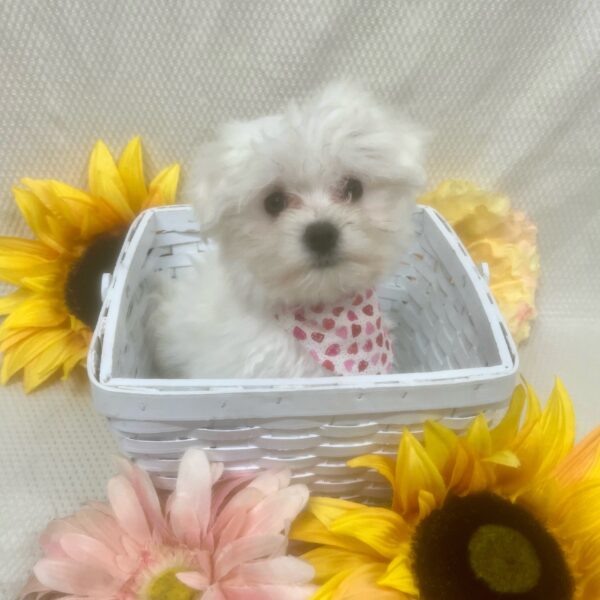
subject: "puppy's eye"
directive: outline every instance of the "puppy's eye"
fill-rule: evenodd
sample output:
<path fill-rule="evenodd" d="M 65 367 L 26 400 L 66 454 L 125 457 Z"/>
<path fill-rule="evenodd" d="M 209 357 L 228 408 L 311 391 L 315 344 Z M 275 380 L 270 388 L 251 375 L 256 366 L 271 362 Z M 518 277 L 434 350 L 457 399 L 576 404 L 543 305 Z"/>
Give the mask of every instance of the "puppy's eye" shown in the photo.
<path fill-rule="evenodd" d="M 355 178 L 348 178 L 344 183 L 342 193 L 343 198 L 352 202 L 358 201 L 363 195 L 363 186 L 361 181 Z"/>
<path fill-rule="evenodd" d="M 266 197 L 264 201 L 264 206 L 267 213 L 273 216 L 279 215 L 287 206 L 288 201 L 285 193 L 281 191 L 275 191 Z"/>

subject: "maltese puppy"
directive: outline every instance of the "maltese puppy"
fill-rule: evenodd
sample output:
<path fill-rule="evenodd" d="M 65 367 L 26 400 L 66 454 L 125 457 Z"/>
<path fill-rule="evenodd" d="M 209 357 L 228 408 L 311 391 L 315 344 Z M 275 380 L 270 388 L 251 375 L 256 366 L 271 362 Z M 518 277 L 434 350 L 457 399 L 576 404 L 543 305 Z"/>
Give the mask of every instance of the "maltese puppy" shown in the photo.
<path fill-rule="evenodd" d="M 300 105 L 291 104 L 281 114 L 223 126 L 214 142 L 204 145 L 191 172 L 188 192 L 204 235 L 214 243 L 183 276 L 163 281 L 157 295 L 158 305 L 151 321 L 158 368 L 165 376 L 188 378 L 267 378 L 378 374 L 390 372 L 394 361 L 392 344 L 374 292 L 375 286 L 391 273 L 410 242 L 415 198 L 424 181 L 423 138 L 419 129 L 394 110 L 377 103 L 369 93 L 347 84 L 333 84 Z"/>

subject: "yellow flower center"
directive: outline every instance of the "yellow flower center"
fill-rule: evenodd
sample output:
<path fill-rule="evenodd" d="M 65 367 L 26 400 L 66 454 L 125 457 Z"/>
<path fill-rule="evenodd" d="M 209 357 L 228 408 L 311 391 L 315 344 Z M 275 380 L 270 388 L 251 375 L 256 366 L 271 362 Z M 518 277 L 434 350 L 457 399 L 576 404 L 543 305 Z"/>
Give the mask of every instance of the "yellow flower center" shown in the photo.
<path fill-rule="evenodd" d="M 182 569 L 171 568 L 164 571 L 151 581 L 147 589 L 146 598 L 149 600 L 193 600 L 199 596 L 199 591 L 192 589 L 177 579 L 176 574 L 182 571 Z"/>
<path fill-rule="evenodd" d="M 535 549 L 529 540 L 520 532 L 510 527 L 492 524 L 487 524 L 479 527 L 471 536 L 468 546 L 469 563 L 478 579 L 483 580 L 490 589 L 500 594 L 522 594 L 531 590 L 537 585 L 541 575 L 541 563 Z"/>

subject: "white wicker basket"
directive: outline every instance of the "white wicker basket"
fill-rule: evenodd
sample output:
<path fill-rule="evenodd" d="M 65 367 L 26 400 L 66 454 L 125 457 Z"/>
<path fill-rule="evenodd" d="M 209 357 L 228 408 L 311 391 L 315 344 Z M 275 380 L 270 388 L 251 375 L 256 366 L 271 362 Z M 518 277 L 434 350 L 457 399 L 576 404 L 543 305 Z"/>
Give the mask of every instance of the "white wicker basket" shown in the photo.
<path fill-rule="evenodd" d="M 413 216 L 418 234 L 412 249 L 394 278 L 377 290 L 383 309 L 397 326 L 395 355 L 402 372 L 379 376 L 265 380 L 178 380 L 152 379 L 152 353 L 144 339 L 149 277 L 156 270 L 169 269 L 174 277 L 190 265 L 190 255 L 205 250 L 191 208 L 184 206 L 151 209 L 138 217 L 129 232 L 112 277 L 105 282 L 105 300 L 88 359 L 88 369 L 96 408 L 107 417 L 119 440 L 122 451 L 150 471 L 159 487 L 172 488 L 181 453 L 189 446 L 202 446 L 213 460 L 223 461 L 227 470 L 258 469 L 262 467 L 290 466 L 296 479 L 305 482 L 317 493 L 377 501 L 387 494 L 387 487 L 374 474 L 346 467 L 348 458 L 367 453 L 395 454 L 400 433 L 405 427 L 419 434 L 426 419 L 436 419 L 457 430 L 462 430 L 482 411 L 491 413 L 505 404 L 515 384 L 518 360 L 514 345 L 490 293 L 488 285 L 447 223 L 432 209 L 420 206 Z"/>

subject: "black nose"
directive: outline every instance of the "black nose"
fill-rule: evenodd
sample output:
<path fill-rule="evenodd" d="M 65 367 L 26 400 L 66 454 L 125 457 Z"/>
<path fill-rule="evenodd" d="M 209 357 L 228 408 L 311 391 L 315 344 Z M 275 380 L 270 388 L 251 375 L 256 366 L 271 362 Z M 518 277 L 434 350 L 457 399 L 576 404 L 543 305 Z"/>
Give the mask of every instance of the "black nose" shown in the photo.
<path fill-rule="evenodd" d="M 310 250 L 319 255 L 324 255 L 333 251 L 337 243 L 339 236 L 339 231 L 332 223 L 325 221 L 319 221 L 311 224 L 306 228 L 304 235 L 304 242 Z"/>

